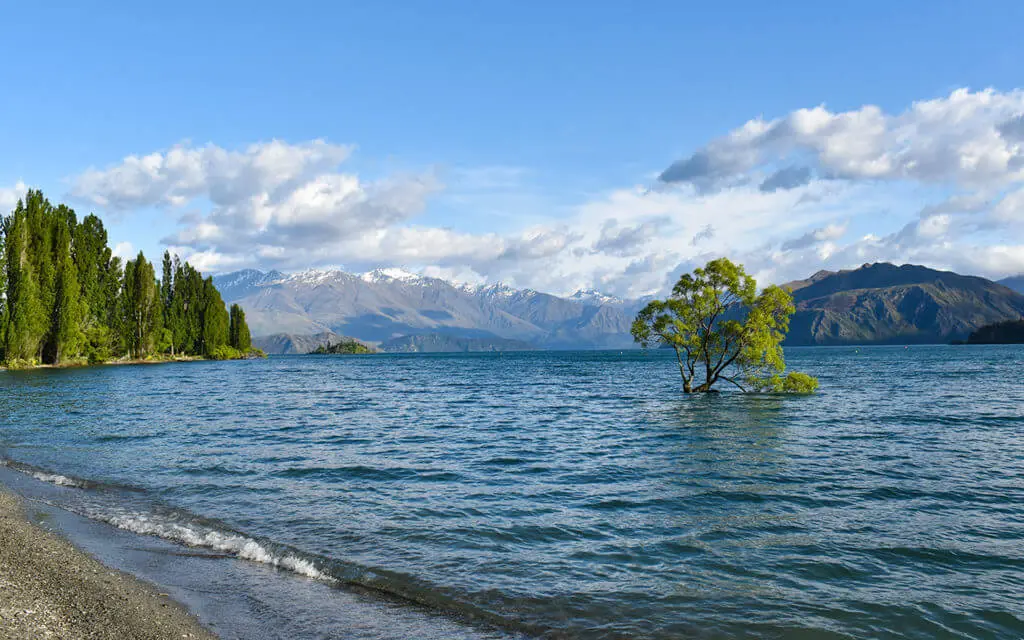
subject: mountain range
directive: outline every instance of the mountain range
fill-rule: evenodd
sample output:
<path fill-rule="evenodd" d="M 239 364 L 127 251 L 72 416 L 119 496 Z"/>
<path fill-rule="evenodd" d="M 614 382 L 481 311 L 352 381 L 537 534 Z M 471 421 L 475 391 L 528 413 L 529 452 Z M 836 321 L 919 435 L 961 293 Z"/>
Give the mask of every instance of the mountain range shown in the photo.
<path fill-rule="evenodd" d="M 359 274 L 336 270 L 310 270 L 290 275 L 247 269 L 213 278 L 225 301 L 243 306 L 256 343 L 269 353 L 305 353 L 344 335 L 390 350 L 505 350 L 529 348 L 566 349 L 624 348 L 634 346 L 629 331 L 633 317 L 647 300 L 623 300 L 588 289 L 565 297 L 498 284 L 471 286 L 393 269 L 381 269 Z M 1004 283 L 911 265 L 876 263 L 845 271 L 821 271 L 807 279 L 789 283 L 796 306 L 787 345 L 945 342 L 964 338 L 982 325 L 1024 317 L 1024 295 L 1010 287 L 1021 286 L 1020 278 L 1008 278 Z"/>
<path fill-rule="evenodd" d="M 337 270 L 311 270 L 289 275 L 274 271 L 244 270 L 215 277 L 215 284 L 227 302 L 240 304 L 245 310 L 252 335 L 262 338 L 284 335 L 293 343 L 297 337 L 333 332 L 378 345 L 404 336 L 434 334 L 493 341 L 498 349 L 502 340 L 512 340 L 540 348 L 563 349 L 624 348 L 633 344 L 628 330 L 640 301 L 623 301 L 591 291 L 580 291 L 566 298 L 526 289 L 517 289 L 504 285 L 470 286 L 418 275 L 395 269 L 380 269 L 359 275 Z M 484 349 L 483 341 L 473 345 Z M 303 348 L 309 344 L 300 338 Z"/>

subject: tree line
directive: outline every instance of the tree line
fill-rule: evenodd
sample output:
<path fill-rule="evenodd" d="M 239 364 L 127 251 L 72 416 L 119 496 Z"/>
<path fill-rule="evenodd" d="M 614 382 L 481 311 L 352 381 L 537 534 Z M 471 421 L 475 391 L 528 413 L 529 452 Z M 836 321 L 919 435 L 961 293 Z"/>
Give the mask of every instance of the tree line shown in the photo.
<path fill-rule="evenodd" d="M 237 304 L 227 309 L 212 280 L 165 251 L 159 280 L 154 267 L 140 251 L 135 258 L 124 262 L 112 253 L 102 221 L 92 213 L 79 221 L 74 211 L 64 204 L 52 205 L 39 190 L 30 190 L 9 215 L 0 217 L 0 361 L 11 365 L 97 363 L 120 358 L 142 359 L 166 356 L 201 356 L 221 359 L 241 357 L 253 351 L 244 312 Z"/>

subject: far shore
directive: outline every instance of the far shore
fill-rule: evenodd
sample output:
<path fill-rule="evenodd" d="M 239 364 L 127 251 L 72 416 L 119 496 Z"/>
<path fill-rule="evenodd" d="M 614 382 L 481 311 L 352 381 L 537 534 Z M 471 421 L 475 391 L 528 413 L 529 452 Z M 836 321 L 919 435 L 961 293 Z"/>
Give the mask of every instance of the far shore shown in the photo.
<path fill-rule="evenodd" d="M 151 365 L 172 363 L 206 361 L 211 361 L 212 359 L 200 356 L 176 356 L 172 357 L 140 359 L 119 359 L 95 363 L 79 362 L 71 362 L 59 364 L 40 364 L 28 366 L 21 366 L 11 369 L 0 364 L 0 371 L 28 371 L 42 369 L 64 369 L 128 365 Z"/>
<path fill-rule="evenodd" d="M 0 640 L 27 640 L 41 638 L 90 638 L 102 640 L 185 638 L 199 640 L 216 640 L 216 636 L 204 627 L 182 606 L 152 586 L 131 576 L 107 567 L 61 538 L 30 523 L 25 517 L 20 499 L 0 487 Z"/>

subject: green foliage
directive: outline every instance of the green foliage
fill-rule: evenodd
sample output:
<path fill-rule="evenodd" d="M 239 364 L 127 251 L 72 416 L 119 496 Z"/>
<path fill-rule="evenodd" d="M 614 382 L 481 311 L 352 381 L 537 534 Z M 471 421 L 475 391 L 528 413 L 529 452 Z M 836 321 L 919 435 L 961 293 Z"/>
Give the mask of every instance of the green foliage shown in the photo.
<path fill-rule="evenodd" d="M 55 237 L 56 258 L 55 269 L 55 285 L 51 335 L 53 362 L 59 364 L 68 358 L 73 358 L 79 354 L 84 341 L 83 323 L 85 315 L 85 304 L 81 296 L 77 269 L 71 255 L 72 243 L 71 225 L 73 221 L 73 213 L 70 220 L 66 215 L 58 219 Z"/>
<path fill-rule="evenodd" d="M 229 342 L 232 347 L 243 352 L 248 352 L 251 348 L 251 337 L 249 329 L 246 322 L 244 310 L 238 304 L 233 304 L 230 309 Z"/>
<path fill-rule="evenodd" d="M 1013 321 L 1005 321 L 983 326 L 971 333 L 966 342 L 970 344 L 1024 344 L 1024 320 L 1017 320 Z"/>
<path fill-rule="evenodd" d="M 725 258 L 720 258 L 681 276 L 668 299 L 652 301 L 638 313 L 631 330 L 634 339 L 645 348 L 654 345 L 671 347 L 675 351 L 685 393 L 710 391 L 721 379 L 743 390 L 763 389 L 786 370 L 781 342 L 785 337 L 794 308 L 791 294 L 776 286 L 768 286 L 758 294 L 756 282 L 744 269 Z"/>
<path fill-rule="evenodd" d="M 6 254 L 5 248 L 6 222 L 6 218 L 0 214 L 0 363 L 5 359 L 5 353 L 4 336 L 6 332 L 6 294 L 7 274 L 5 258 Z"/>
<path fill-rule="evenodd" d="M 221 347 L 229 346 L 229 330 L 230 320 L 228 312 L 219 293 L 216 289 L 210 277 L 203 282 L 203 304 L 201 318 L 202 353 L 210 357 Z"/>
<path fill-rule="evenodd" d="M 162 354 L 171 352 L 172 346 L 172 335 L 170 330 L 165 327 L 160 330 L 160 335 L 156 344 L 155 351 Z"/>
<path fill-rule="evenodd" d="M 73 237 L 73 257 L 85 310 L 86 323 L 90 325 L 100 324 L 109 326 L 116 309 L 116 293 L 120 288 L 121 269 L 119 259 L 112 256 L 111 250 L 107 245 L 107 233 L 99 218 L 90 214 L 83 219 L 81 223 L 75 226 Z"/>
<path fill-rule="evenodd" d="M 778 375 L 772 375 L 771 377 L 757 380 L 753 385 L 753 389 L 761 392 L 780 393 L 788 393 L 807 394 L 815 392 L 818 387 L 818 382 L 817 378 L 811 376 L 800 372 L 789 372 L 785 377 Z"/>
<path fill-rule="evenodd" d="M 214 347 L 211 351 L 207 353 L 207 357 L 213 360 L 231 360 L 242 359 L 246 357 L 245 353 L 229 346 L 225 344 L 222 344 Z"/>
<path fill-rule="evenodd" d="M 126 264 L 112 254 L 103 224 L 94 214 L 78 221 L 74 211 L 64 205 L 52 206 L 39 190 L 30 190 L 9 215 L 0 215 L 0 363 L 22 368 L 45 364 L 100 363 L 126 356 L 147 359 L 161 353 L 200 355 L 229 344 L 229 316 L 217 290 L 196 269 L 165 252 L 160 282 L 156 280 L 154 269 L 141 253 Z M 241 308 L 235 312 L 235 338 L 239 357 L 249 353 L 251 341 Z"/>
<path fill-rule="evenodd" d="M 30 361 L 38 359 L 40 348 L 46 329 L 46 314 L 39 297 L 38 285 L 31 258 L 29 216 L 24 202 L 19 201 L 14 211 L 5 221 L 5 255 L 7 282 L 6 322 L 4 340 L 5 359 L 9 361 Z"/>
<path fill-rule="evenodd" d="M 348 339 L 331 344 L 319 346 L 309 354 L 325 355 L 352 354 L 364 354 L 375 353 L 375 350 L 362 343 L 352 339 Z"/>
<path fill-rule="evenodd" d="M 5 367 L 10 370 L 18 370 L 35 368 L 39 366 L 39 361 L 34 359 L 11 358 L 7 360 L 4 364 Z"/>
<path fill-rule="evenodd" d="M 93 324 L 84 330 L 85 340 L 83 354 L 89 364 L 99 364 L 113 359 L 117 343 L 113 332 L 108 326 L 100 324 Z"/>
<path fill-rule="evenodd" d="M 162 334 L 162 312 L 159 295 L 159 290 L 153 266 L 140 251 L 136 259 L 125 263 L 124 282 L 121 299 L 121 323 L 122 337 L 127 347 L 129 355 L 135 358 L 144 358 L 153 352 Z"/>

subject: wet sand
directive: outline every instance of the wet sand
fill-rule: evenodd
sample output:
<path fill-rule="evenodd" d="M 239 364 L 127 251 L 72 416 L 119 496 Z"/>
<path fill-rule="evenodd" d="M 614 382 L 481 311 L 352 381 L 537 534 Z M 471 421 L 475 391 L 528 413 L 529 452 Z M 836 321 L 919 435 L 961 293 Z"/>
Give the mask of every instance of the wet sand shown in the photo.
<path fill-rule="evenodd" d="M 149 585 L 130 576 L 108 568 L 59 537 L 26 521 L 19 499 L 0 489 L 0 640 L 76 639 L 119 640 L 184 638 L 215 639 L 186 609 Z"/>

